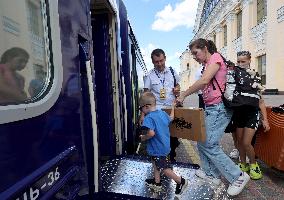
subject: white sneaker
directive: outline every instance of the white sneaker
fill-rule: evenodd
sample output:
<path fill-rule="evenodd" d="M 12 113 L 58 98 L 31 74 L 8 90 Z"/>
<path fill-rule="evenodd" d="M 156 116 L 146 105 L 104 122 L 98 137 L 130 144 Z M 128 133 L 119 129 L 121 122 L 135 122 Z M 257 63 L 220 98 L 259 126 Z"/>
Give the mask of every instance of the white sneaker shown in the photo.
<path fill-rule="evenodd" d="M 250 161 L 247 155 L 246 157 L 246 163 L 250 163 Z M 240 158 L 239 156 L 239 160 L 240 162 Z"/>
<path fill-rule="evenodd" d="M 246 172 L 242 172 L 238 179 L 231 184 L 229 186 L 227 190 L 227 193 L 231 196 L 235 196 L 239 194 L 244 188 L 246 184 L 247 184 L 250 179 L 250 177 Z"/>
<path fill-rule="evenodd" d="M 250 163 L 250 158 L 249 160 L 248 156 L 246 156 L 246 163 Z"/>
<path fill-rule="evenodd" d="M 219 178 L 215 178 L 211 176 L 206 175 L 206 173 L 202 170 L 199 169 L 195 171 L 195 175 L 200 178 L 210 182 L 218 186 L 219 185 L 221 184 L 221 179 Z"/>
<path fill-rule="evenodd" d="M 231 153 L 230 152 L 229 157 L 235 159 L 239 158 L 239 151 L 237 149 L 233 149 Z"/>

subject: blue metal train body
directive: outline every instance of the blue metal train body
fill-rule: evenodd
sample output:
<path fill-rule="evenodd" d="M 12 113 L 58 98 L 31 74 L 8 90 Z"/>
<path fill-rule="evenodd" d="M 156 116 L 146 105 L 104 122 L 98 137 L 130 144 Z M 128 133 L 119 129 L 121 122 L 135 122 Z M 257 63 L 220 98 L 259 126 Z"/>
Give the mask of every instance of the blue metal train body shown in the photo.
<path fill-rule="evenodd" d="M 147 70 L 132 29 L 127 18 L 127 12 L 122 0 L 49 0 L 31 1 L 32 5 L 28 4 L 28 19 L 32 22 L 38 19 L 29 16 L 34 14 L 31 10 L 36 8 L 42 17 L 36 22 L 43 24 L 42 32 L 43 38 L 41 49 L 44 53 L 46 59 L 35 59 L 36 55 L 31 55 L 40 46 L 34 46 L 35 42 L 26 46 L 25 40 L 18 39 L 25 30 L 29 30 L 29 24 L 23 24 L 17 15 L 26 10 L 25 6 L 17 8 L 17 12 L 7 13 L 0 9 L 1 15 L 7 19 L 7 31 L 1 32 L 6 38 L 15 37 L 18 41 L 18 46 L 24 49 L 31 45 L 31 50 L 29 59 L 46 63 L 44 83 L 40 92 L 36 97 L 0 105 L 0 199 L 59 199 L 63 194 L 68 199 L 75 199 L 79 193 L 89 195 L 86 199 L 92 199 L 93 191 L 99 192 L 99 181 L 98 172 L 100 160 L 114 156 L 134 153 L 135 129 L 134 124 L 137 118 L 138 73 L 146 73 Z M 3 50 L 13 46 L 7 39 L 2 46 Z M 1 7 L 10 5 L 11 1 L 5 0 Z M 25 71 L 23 75 L 27 81 L 30 75 Z M 39 7 L 35 6 L 40 1 Z"/>

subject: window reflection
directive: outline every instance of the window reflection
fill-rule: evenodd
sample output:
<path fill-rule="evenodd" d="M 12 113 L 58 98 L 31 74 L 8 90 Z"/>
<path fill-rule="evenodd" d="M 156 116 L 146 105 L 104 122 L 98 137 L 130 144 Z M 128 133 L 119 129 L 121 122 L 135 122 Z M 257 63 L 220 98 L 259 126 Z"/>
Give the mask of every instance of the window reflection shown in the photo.
<path fill-rule="evenodd" d="M 0 102 L 1 104 L 6 103 L 12 103 L 26 100 L 27 99 L 27 95 L 25 91 L 24 92 L 25 78 L 19 72 L 23 70 L 28 62 L 29 58 L 29 54 L 25 50 L 20 48 L 14 47 L 4 52 L 1 58 L 0 63 Z"/>
<path fill-rule="evenodd" d="M 4 105 L 26 103 L 40 98 L 43 89 L 48 81 L 47 81 L 50 69 L 47 55 L 49 54 L 46 50 L 50 49 L 45 46 L 45 39 L 46 35 L 44 33 L 47 28 L 43 20 L 43 9 L 45 4 L 43 0 L 27 0 L 23 1 L 13 0 L 0 0 L 0 43 L 1 47 L 0 52 L 0 105 Z"/>

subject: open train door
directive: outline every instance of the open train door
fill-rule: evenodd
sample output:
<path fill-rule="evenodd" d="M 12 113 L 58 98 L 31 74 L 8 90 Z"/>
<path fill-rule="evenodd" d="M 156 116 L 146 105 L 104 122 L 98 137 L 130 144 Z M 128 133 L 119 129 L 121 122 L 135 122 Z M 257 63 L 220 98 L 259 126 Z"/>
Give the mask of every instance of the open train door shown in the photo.
<path fill-rule="evenodd" d="M 96 106 L 99 148 L 99 154 L 100 158 L 117 155 L 122 153 L 122 138 L 121 140 L 122 127 L 121 112 L 119 99 L 120 93 L 119 84 L 121 83 L 117 52 L 117 37 L 116 33 L 117 27 L 117 14 L 116 7 L 108 1 L 91 1 L 92 25 L 93 49 L 95 76 Z"/>

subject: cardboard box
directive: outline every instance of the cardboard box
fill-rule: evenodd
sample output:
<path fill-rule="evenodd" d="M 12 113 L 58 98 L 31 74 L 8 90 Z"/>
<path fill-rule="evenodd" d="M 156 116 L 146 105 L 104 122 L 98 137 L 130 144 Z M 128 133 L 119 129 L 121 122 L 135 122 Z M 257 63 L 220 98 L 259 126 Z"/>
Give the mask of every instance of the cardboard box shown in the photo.
<path fill-rule="evenodd" d="M 185 107 L 181 107 L 179 108 L 175 108 L 175 117 L 173 121 L 170 126 L 170 130 L 171 136 L 196 141 L 205 141 L 206 137 L 205 125 L 204 118 L 204 110 L 199 108 Z M 170 114 L 171 110 L 171 108 L 162 109 L 169 114 Z"/>

